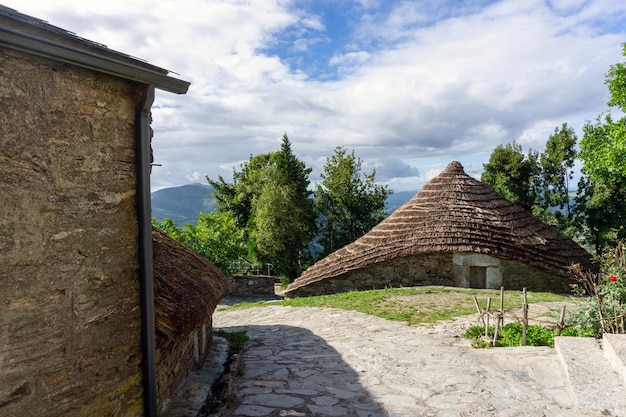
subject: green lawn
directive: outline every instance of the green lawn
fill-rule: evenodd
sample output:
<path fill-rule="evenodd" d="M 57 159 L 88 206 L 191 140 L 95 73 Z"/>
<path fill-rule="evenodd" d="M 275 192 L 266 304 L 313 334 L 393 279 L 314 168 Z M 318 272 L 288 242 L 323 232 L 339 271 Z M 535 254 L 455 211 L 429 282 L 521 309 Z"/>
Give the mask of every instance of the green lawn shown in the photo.
<path fill-rule="evenodd" d="M 477 296 L 481 308 L 485 308 L 488 296 L 492 298 L 491 309 L 499 308 L 500 291 L 428 286 L 426 287 L 399 288 L 365 291 L 355 291 L 344 293 L 320 296 L 298 298 L 276 302 L 243 303 L 232 306 L 226 309 L 238 309 L 271 305 L 281 305 L 299 307 L 325 307 L 352 310 L 392 320 L 401 321 L 413 325 L 451 319 L 460 316 L 476 313 L 473 295 Z M 528 304 L 544 302 L 571 302 L 577 299 L 572 296 L 561 295 L 545 292 L 527 292 Z M 504 309 L 521 306 L 523 302 L 522 291 L 505 291 L 504 302 Z"/>

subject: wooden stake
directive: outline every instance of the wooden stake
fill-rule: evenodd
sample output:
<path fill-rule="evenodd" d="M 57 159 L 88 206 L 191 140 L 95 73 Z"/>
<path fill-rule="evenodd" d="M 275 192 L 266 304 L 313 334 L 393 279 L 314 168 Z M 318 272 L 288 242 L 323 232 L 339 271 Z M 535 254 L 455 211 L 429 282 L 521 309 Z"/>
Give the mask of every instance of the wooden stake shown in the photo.
<path fill-rule="evenodd" d="M 486 314 L 485 327 L 485 337 L 488 338 L 489 320 L 489 314 L 491 303 L 491 297 L 488 297 L 487 300 Z"/>
<path fill-rule="evenodd" d="M 499 316 L 496 320 L 495 328 L 494 329 L 494 333 L 493 337 L 492 346 L 496 347 L 497 345 L 497 340 L 499 332 L 500 323 L 500 319 Z"/>
<path fill-rule="evenodd" d="M 566 305 L 563 305 L 561 311 L 559 320 L 557 324 L 558 328 L 557 335 L 560 336 L 562 331 L 565 327 L 564 319 L 565 317 Z"/>
<path fill-rule="evenodd" d="M 484 320 L 483 313 L 480 308 L 476 295 L 473 295 L 473 297 L 474 303 L 478 313 L 478 316 L 477 323 L 482 323 L 484 326 Z"/>
<path fill-rule="evenodd" d="M 477 310 L 478 314 L 482 314 L 482 312 L 479 306 L 479 305 L 476 295 L 473 295 L 473 299 Z"/>
<path fill-rule="evenodd" d="M 524 287 L 523 290 L 523 297 L 522 316 L 523 314 L 522 321 L 522 346 L 526 346 L 527 341 L 526 339 L 527 333 L 528 317 L 528 313 L 527 292 L 526 287 Z"/>
<path fill-rule="evenodd" d="M 497 344 L 497 340 L 499 332 L 500 327 L 503 325 L 504 309 L 504 287 L 502 286 L 500 290 L 500 308 L 497 315 L 496 320 L 493 339 L 493 344 L 494 348 Z"/>

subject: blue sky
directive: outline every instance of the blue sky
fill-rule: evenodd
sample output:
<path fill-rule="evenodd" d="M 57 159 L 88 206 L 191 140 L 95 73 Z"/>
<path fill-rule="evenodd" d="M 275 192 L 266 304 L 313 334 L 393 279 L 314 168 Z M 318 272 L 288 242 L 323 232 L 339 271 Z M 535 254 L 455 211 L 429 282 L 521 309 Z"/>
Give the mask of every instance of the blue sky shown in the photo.
<path fill-rule="evenodd" d="M 323 81 L 339 78 L 336 69 L 328 65 L 334 54 L 349 47 L 351 40 L 352 23 L 351 14 L 356 6 L 349 2 L 317 1 L 319 2 L 309 2 L 299 5 L 302 15 L 307 17 L 302 18 L 303 24 L 292 25 L 275 34 L 275 38 L 261 51 L 268 55 L 276 55 L 294 72 L 301 71 L 311 78 Z"/>
<path fill-rule="evenodd" d="M 310 180 L 316 181 L 327 157 L 331 156 L 336 146 L 345 146 L 363 160 L 365 172 L 377 169 L 377 179 L 396 190 L 416 190 L 453 160 L 461 161 L 468 173 L 478 177 L 494 146 L 515 140 L 526 149 L 541 150 L 551 132 L 566 121 L 581 137 L 583 124 L 608 110 L 604 76 L 610 65 L 622 61 L 621 44 L 626 42 L 626 2 L 611 0 L 501 0 L 497 1 L 299 0 L 110 0 L 105 2 L 8 0 L 2 0 L 4 5 L 172 71 L 193 84 L 183 97 L 159 91 L 153 108 L 154 148 L 156 163 L 152 177 L 153 189 L 205 181 L 204 177 L 230 176 L 250 155 L 277 150 L 283 133 L 288 133 L 295 153 L 314 170 Z"/>

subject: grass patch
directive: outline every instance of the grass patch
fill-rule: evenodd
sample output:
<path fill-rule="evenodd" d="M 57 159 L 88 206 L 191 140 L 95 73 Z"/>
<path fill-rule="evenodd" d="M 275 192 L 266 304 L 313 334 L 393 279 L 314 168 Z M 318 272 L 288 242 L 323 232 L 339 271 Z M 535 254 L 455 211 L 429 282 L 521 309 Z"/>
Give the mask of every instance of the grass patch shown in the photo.
<path fill-rule="evenodd" d="M 486 290 L 429 286 L 427 287 L 393 288 L 365 291 L 355 291 L 336 294 L 298 298 L 269 303 L 263 302 L 237 304 L 225 309 L 237 309 L 255 307 L 267 305 L 281 305 L 297 307 L 323 307 L 357 311 L 391 320 L 405 322 L 411 325 L 415 325 L 453 319 L 457 317 L 477 313 L 472 296 L 477 295 L 481 309 L 486 307 L 487 297 L 492 297 L 492 309 L 499 306 L 500 290 Z M 546 302 L 571 302 L 575 297 L 544 292 L 527 292 L 528 304 Z M 504 304 L 505 309 L 522 306 L 523 301 L 522 291 L 505 291 Z"/>
<path fill-rule="evenodd" d="M 246 330 L 230 331 L 226 331 L 222 329 L 214 329 L 214 335 L 222 337 L 226 339 L 229 345 L 227 357 L 222 375 L 214 380 L 211 390 L 211 394 L 199 412 L 198 416 L 224 415 L 223 411 L 234 406 L 235 399 L 229 392 L 229 378 L 222 378 L 228 375 L 231 369 L 235 356 L 243 352 L 249 337 Z M 241 368 L 236 371 L 241 375 L 243 375 Z"/>
<path fill-rule="evenodd" d="M 229 347 L 228 355 L 240 353 L 245 347 L 246 342 L 249 340 L 249 337 L 246 330 L 233 331 L 228 332 L 222 329 L 216 329 L 213 334 L 224 338 L 228 341 Z"/>

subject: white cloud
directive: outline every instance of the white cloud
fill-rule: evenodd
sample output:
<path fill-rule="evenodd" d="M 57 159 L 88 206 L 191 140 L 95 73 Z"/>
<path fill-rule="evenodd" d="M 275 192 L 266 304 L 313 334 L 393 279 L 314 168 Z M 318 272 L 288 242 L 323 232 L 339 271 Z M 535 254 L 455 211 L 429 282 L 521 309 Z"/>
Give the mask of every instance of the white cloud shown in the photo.
<path fill-rule="evenodd" d="M 336 77 L 325 81 L 296 69 L 277 55 L 264 52 L 272 45 L 301 51 L 303 60 L 314 46 L 331 46 L 332 35 L 320 14 L 306 12 L 297 1 L 194 1 L 147 0 L 94 2 L 59 0 L 52 2 L 5 0 L 5 5 L 43 19 L 95 41 L 176 72 L 193 83 L 187 96 L 158 92 L 153 112 L 155 157 L 163 166 L 154 168 L 152 180 L 155 187 L 172 186 L 222 174 L 228 179 L 232 170 L 251 155 L 277 150 L 283 133 L 288 132 L 295 153 L 314 169 L 314 181 L 336 145 L 349 147 L 391 185 L 413 190 L 451 161 L 460 159 L 467 169 L 479 172 L 496 144 L 515 140 L 539 150 L 554 128 L 567 121 L 579 131 L 585 120 L 593 119 L 606 108 L 607 93 L 603 78 L 610 64 L 621 61 L 621 46 L 626 34 L 626 3 L 607 0 L 501 1 L 445 2 L 359 1 L 349 23 L 353 34 L 328 54 L 327 68 L 336 70 Z M 286 44 L 282 37 L 286 30 L 297 30 L 300 35 L 296 44 Z M 414 169 L 419 175 L 403 176 Z"/>

